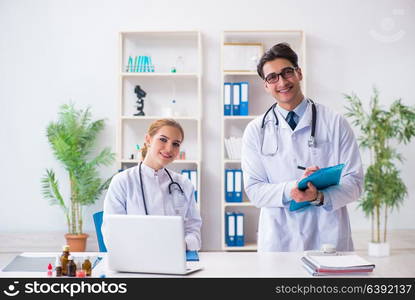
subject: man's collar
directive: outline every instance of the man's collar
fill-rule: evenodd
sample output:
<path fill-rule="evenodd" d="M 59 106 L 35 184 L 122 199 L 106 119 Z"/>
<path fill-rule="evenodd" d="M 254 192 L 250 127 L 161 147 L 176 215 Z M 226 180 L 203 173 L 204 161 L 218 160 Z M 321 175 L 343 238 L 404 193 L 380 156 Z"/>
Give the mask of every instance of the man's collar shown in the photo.
<path fill-rule="evenodd" d="M 298 115 L 299 119 L 299 121 L 295 129 L 295 131 L 297 131 L 308 126 L 311 126 L 312 116 L 311 107 L 311 103 L 306 99 L 308 98 L 304 98 L 300 104 L 294 109 L 294 112 Z M 282 108 L 278 105 L 276 105 L 275 108 L 278 116 L 278 114 L 284 118 L 284 120 L 279 119 L 279 126 L 281 126 L 281 128 L 289 128 L 289 124 L 285 121 L 289 111 L 286 110 Z"/>
<path fill-rule="evenodd" d="M 304 98 L 297 107 L 293 110 L 300 119 L 303 115 L 307 108 L 307 104 L 308 102 L 306 98 Z M 279 113 L 286 119 L 289 112 L 289 111 L 283 108 L 278 104 L 277 103 L 276 107 Z"/>

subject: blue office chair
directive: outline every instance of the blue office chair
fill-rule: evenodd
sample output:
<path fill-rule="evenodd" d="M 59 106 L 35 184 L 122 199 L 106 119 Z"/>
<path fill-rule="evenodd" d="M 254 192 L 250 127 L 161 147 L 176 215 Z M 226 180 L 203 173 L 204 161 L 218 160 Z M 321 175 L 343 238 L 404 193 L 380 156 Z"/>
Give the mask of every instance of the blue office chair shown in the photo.
<path fill-rule="evenodd" d="M 103 211 L 101 211 L 94 213 L 93 216 L 96 232 L 99 247 L 99 251 L 102 252 L 107 252 L 107 250 L 104 242 L 102 233 L 101 229 L 103 220 Z"/>

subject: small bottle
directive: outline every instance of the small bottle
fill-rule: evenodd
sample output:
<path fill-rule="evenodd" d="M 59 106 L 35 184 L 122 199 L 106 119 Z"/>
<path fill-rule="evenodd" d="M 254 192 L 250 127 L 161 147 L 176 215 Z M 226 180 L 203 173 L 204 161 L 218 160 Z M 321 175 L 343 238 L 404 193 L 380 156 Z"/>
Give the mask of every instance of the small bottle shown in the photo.
<path fill-rule="evenodd" d="M 56 277 L 61 277 L 62 275 L 62 266 L 61 261 L 59 257 L 59 255 L 56 259 L 55 263 L 55 267 Z"/>
<path fill-rule="evenodd" d="M 67 276 L 67 270 L 68 258 L 70 253 L 69 252 L 69 246 L 67 245 L 66 244 L 63 248 L 63 252 L 60 258 L 61 261 L 62 273 L 63 276 Z"/>
<path fill-rule="evenodd" d="M 171 98 L 167 101 L 170 101 L 166 104 L 168 105 L 162 106 L 162 112 L 164 112 L 164 116 L 168 117 L 179 116 L 178 109 L 178 107 L 176 97 L 176 83 L 173 81 L 171 81 Z"/>
<path fill-rule="evenodd" d="M 176 60 L 176 66 L 175 64 L 176 70 L 176 72 L 184 73 L 185 66 L 184 65 L 184 58 L 182 56 L 178 56 Z"/>
<path fill-rule="evenodd" d="M 165 117 L 173 117 L 173 114 L 175 106 L 175 100 L 169 100 L 169 103 L 162 107 L 162 115 Z"/>
<path fill-rule="evenodd" d="M 171 116 L 178 116 L 177 105 L 177 101 L 174 99 L 172 99 L 171 102 Z"/>
<path fill-rule="evenodd" d="M 88 255 L 82 265 L 82 269 L 85 271 L 86 275 L 87 276 L 91 276 L 92 268 L 92 267 L 89 256 Z"/>
<path fill-rule="evenodd" d="M 53 268 L 51 263 L 49 263 L 47 269 L 48 269 L 47 274 L 48 277 L 51 277 L 53 274 Z"/>
<path fill-rule="evenodd" d="M 76 275 L 76 269 L 77 269 L 76 265 L 73 260 L 73 256 L 71 254 L 68 258 L 67 269 L 67 276 L 71 277 L 75 277 Z"/>
<path fill-rule="evenodd" d="M 78 261 L 76 264 L 76 277 L 80 278 L 84 278 L 86 275 L 85 270 L 83 270 L 82 266 L 81 268 L 81 263 Z"/>

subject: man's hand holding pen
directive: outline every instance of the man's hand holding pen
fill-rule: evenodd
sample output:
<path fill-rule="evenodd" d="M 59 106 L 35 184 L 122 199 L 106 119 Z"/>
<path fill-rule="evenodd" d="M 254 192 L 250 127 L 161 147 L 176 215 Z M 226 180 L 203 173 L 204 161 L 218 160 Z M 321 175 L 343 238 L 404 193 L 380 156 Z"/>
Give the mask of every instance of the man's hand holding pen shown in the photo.
<path fill-rule="evenodd" d="M 306 168 L 301 166 L 297 166 L 298 169 L 304 170 L 304 172 L 302 176 L 299 180 L 300 181 L 305 178 L 307 177 L 316 171 L 320 169 L 318 166 L 311 166 Z"/>
<path fill-rule="evenodd" d="M 297 202 L 301 202 L 312 201 L 316 199 L 318 194 L 318 191 L 314 185 L 310 182 L 307 184 L 308 188 L 307 189 L 303 191 L 299 190 L 297 186 L 296 187 L 292 189 L 290 194 L 291 198 Z M 307 177 L 319 169 L 319 167 L 317 166 L 311 166 L 306 168 L 301 166 L 297 166 L 298 170 L 299 169 L 305 170 L 302 176 L 299 180 L 299 181 Z"/>

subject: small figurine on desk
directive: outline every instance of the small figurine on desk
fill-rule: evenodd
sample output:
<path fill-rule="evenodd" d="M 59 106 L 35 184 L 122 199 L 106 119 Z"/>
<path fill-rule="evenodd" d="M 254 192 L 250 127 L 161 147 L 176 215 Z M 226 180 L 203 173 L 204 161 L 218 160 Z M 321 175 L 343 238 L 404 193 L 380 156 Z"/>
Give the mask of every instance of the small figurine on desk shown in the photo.
<path fill-rule="evenodd" d="M 143 90 L 141 88 L 138 84 L 136 87 L 135 85 L 135 89 L 134 91 L 137 96 L 138 100 L 137 101 L 137 105 L 136 105 L 138 112 L 133 116 L 144 116 L 145 114 L 143 110 L 144 106 L 144 99 L 142 99 L 146 96 L 146 92 Z"/>

